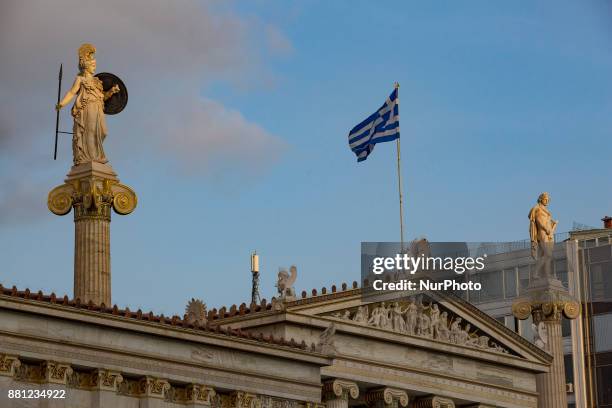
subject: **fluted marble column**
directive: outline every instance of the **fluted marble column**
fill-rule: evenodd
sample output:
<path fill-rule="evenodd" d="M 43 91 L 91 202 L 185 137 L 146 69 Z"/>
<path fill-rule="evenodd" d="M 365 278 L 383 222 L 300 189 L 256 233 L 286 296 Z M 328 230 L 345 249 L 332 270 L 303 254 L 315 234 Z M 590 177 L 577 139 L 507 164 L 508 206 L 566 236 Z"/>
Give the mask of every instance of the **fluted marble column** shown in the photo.
<path fill-rule="evenodd" d="M 74 296 L 84 302 L 92 301 L 97 304 L 111 305 L 110 226 L 111 217 L 110 212 L 111 203 L 105 197 L 98 202 L 94 212 L 84 208 L 84 202 L 74 204 L 75 239 L 74 268 Z"/>
<path fill-rule="evenodd" d="M 359 395 L 359 389 L 356 383 L 346 380 L 336 379 L 328 381 L 323 384 L 323 399 L 326 403 L 327 408 L 348 408 L 348 404 L 349 398 L 356 399 Z"/>
<path fill-rule="evenodd" d="M 566 379 L 565 372 L 561 325 L 561 313 L 558 312 L 548 316 L 538 316 L 542 313 L 535 313 L 533 317 L 534 324 L 539 325 L 540 321 L 545 327 L 545 332 L 548 333 L 548 340 L 545 344 L 545 349 L 553 358 L 549 373 L 537 375 L 536 378 L 537 389 L 539 394 L 539 406 L 543 407 L 567 407 L 567 402 Z"/>
<path fill-rule="evenodd" d="M 115 173 L 109 165 L 91 162 L 72 167 L 64 184 L 55 188 L 49 193 L 48 204 L 50 211 L 57 215 L 65 215 L 74 209 L 75 234 L 74 269 L 74 297 L 80 299 L 81 303 L 89 303 L 111 305 L 111 274 L 110 235 L 111 207 L 117 214 L 126 215 L 133 211 L 137 203 L 137 198 L 132 189 L 120 183 Z"/>

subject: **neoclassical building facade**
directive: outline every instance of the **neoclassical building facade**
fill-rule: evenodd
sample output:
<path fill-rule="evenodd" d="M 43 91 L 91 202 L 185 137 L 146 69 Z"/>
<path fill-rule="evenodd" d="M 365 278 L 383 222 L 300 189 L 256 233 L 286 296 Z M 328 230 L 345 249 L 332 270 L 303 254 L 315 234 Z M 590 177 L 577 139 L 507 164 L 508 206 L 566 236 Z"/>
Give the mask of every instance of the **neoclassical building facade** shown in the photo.
<path fill-rule="evenodd" d="M 402 408 L 497 407 L 518 408 L 538 406 L 537 377 L 549 371 L 553 357 L 458 297 L 439 299 L 432 294 L 424 293 L 393 302 L 366 301 L 361 289 L 354 285 L 326 290 L 296 299 L 215 309 L 201 316 L 167 317 L 61 297 L 0 287 L 0 407 L 82 407 L 141 408 L 170 407 L 261 408 L 346 408 L 351 407 Z"/>

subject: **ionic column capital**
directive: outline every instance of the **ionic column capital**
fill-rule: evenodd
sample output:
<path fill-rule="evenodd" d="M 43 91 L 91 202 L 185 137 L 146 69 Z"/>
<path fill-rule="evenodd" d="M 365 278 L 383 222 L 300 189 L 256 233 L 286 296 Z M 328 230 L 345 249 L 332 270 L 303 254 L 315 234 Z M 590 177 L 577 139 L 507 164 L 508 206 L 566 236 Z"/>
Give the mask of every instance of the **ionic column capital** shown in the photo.
<path fill-rule="evenodd" d="M 561 300 L 539 301 L 531 301 L 523 299 L 515 302 L 512 306 L 513 315 L 520 320 L 524 320 L 533 315 L 533 320 L 536 324 L 542 321 L 549 321 L 560 322 L 563 315 L 564 316 L 569 319 L 576 319 L 580 314 L 580 305 L 575 300 Z"/>
<path fill-rule="evenodd" d="M 186 403 L 196 405 L 201 405 L 210 406 L 212 403 L 212 399 L 215 397 L 216 393 L 214 389 L 205 385 L 197 384 L 190 384 L 186 386 Z"/>
<path fill-rule="evenodd" d="M 336 379 L 325 382 L 323 385 L 323 396 L 324 400 L 342 399 L 348 401 L 349 397 L 355 400 L 359 395 L 359 389 L 356 383 L 347 380 L 337 379 Z"/>
<path fill-rule="evenodd" d="M 138 381 L 138 394 L 142 397 L 154 398 L 161 399 L 165 399 L 167 391 L 171 388 L 169 382 L 166 380 L 148 376 L 146 376 Z"/>
<path fill-rule="evenodd" d="M 14 377 L 16 370 L 22 365 L 17 355 L 0 354 L 0 376 L 5 376 Z"/>
<path fill-rule="evenodd" d="M 56 215 L 67 215 L 73 207 L 75 221 L 86 219 L 102 219 L 110 221 L 110 208 L 114 209 L 117 214 L 126 215 L 134 210 L 137 204 L 137 197 L 134 191 L 129 187 L 120 183 L 111 167 L 107 165 L 94 162 L 73 166 L 66 179 L 65 183 L 52 189 L 48 195 L 48 209 Z"/>
<path fill-rule="evenodd" d="M 72 375 L 73 371 L 70 365 L 53 361 L 46 361 L 41 364 L 42 369 L 42 373 L 45 382 L 64 385 L 67 385 L 69 377 Z"/>
<path fill-rule="evenodd" d="M 367 404 L 379 408 L 394 408 L 405 407 L 408 405 L 409 399 L 408 394 L 403 390 L 386 387 L 381 389 L 371 390 L 366 393 L 365 398 Z"/>
<path fill-rule="evenodd" d="M 258 395 L 240 391 L 236 391 L 226 396 L 222 396 L 221 401 L 221 408 L 262 408 L 262 403 L 261 399 Z"/>
<path fill-rule="evenodd" d="M 96 369 L 92 374 L 92 387 L 98 390 L 112 391 L 114 392 L 118 391 L 120 385 L 123 381 L 123 377 L 118 371 L 114 371 L 103 369 Z"/>
<path fill-rule="evenodd" d="M 438 396 L 430 396 L 428 397 L 422 398 L 415 401 L 413 408 L 455 408 L 455 404 L 453 400 L 445 398 Z"/>

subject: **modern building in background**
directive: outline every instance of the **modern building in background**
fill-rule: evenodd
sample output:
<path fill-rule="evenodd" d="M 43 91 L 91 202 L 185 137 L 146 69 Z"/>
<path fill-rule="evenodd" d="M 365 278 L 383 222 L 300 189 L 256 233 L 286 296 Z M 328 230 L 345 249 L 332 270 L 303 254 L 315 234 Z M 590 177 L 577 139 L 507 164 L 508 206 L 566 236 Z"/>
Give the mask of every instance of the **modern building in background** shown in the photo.
<path fill-rule="evenodd" d="M 578 242 L 577 256 L 578 268 L 578 276 L 576 282 L 577 293 L 583 304 L 582 328 L 584 343 L 585 365 L 585 381 L 587 393 L 587 402 L 589 406 L 606 407 L 612 407 L 612 226 L 610 222 L 612 218 L 607 217 L 603 219 L 607 228 L 603 230 L 588 230 L 572 232 L 571 238 Z"/>
<path fill-rule="evenodd" d="M 562 281 L 572 295 L 582 303 L 582 318 L 573 321 L 563 320 L 562 333 L 564 338 L 565 366 L 569 407 L 612 407 L 612 218 L 606 216 L 603 228 L 575 230 L 564 234 L 557 234 L 554 250 L 554 272 L 557 278 Z M 488 257 L 486 270 L 459 277 L 460 280 L 482 283 L 482 290 L 456 294 L 467 300 L 531 342 L 534 336 L 531 319 L 520 321 L 512 315 L 512 303 L 518 297 L 524 294 L 535 272 L 535 262 L 531 257 L 529 239 L 512 243 L 483 245 L 473 250 Z"/>

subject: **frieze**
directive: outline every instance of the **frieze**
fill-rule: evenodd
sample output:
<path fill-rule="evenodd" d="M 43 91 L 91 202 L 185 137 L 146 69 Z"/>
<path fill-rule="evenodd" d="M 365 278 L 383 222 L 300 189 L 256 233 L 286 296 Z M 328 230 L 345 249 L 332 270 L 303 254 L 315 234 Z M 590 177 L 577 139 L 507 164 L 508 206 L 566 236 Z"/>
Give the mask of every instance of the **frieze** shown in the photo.
<path fill-rule="evenodd" d="M 433 302 L 425 303 L 420 295 L 406 301 L 382 302 L 364 305 L 331 313 L 332 317 L 362 325 L 409 335 L 416 336 L 469 347 L 500 353 L 509 354 L 508 350 L 496 343 L 491 341 L 489 336 L 484 335 L 478 328 L 472 327 L 470 323 L 464 322 L 462 318 L 442 309 L 438 304 Z"/>

